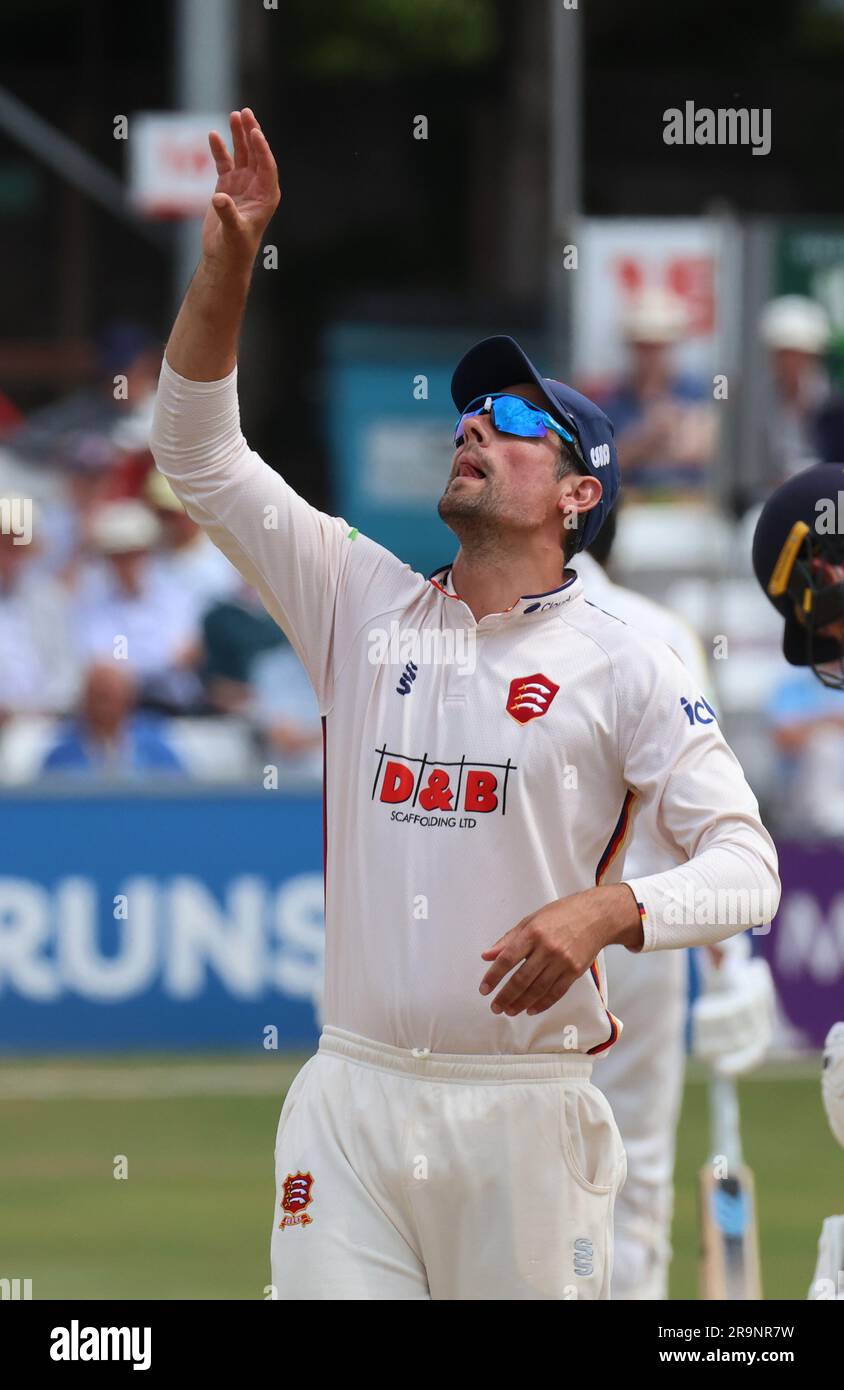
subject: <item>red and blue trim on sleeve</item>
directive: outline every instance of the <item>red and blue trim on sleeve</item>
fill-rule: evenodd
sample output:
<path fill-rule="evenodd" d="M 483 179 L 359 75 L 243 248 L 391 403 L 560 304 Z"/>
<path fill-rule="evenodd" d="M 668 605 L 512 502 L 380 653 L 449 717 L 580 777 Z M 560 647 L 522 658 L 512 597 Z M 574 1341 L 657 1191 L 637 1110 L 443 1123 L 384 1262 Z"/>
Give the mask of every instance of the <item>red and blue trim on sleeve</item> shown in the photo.
<path fill-rule="evenodd" d="M 599 860 L 595 875 L 596 887 L 600 885 L 607 871 L 623 847 L 631 825 L 633 803 L 635 799 L 635 793 L 628 788 L 621 811 L 609 841 Z M 596 1055 L 610 1048 L 617 1040 L 621 1031 L 621 1022 L 606 1008 L 606 1001 L 596 960 L 590 967 L 590 971 L 606 1013 L 610 1026 L 610 1035 L 604 1042 L 588 1049 L 588 1055 Z"/>

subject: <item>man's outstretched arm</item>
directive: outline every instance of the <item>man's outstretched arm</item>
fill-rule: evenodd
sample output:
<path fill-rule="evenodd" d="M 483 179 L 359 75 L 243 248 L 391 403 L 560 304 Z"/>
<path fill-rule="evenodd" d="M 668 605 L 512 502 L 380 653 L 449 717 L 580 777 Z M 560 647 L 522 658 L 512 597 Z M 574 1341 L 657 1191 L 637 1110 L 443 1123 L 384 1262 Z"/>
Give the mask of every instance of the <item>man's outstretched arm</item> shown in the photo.
<path fill-rule="evenodd" d="M 407 567 L 343 520 L 320 512 L 294 491 L 248 444 L 241 429 L 237 389 L 237 345 L 253 267 L 267 225 L 280 200 L 276 166 L 266 140 L 249 108 L 231 115 L 232 155 L 215 132 L 208 138 L 218 169 L 218 182 L 203 224 L 201 261 L 175 322 L 162 367 L 150 439 L 153 457 L 187 511 L 260 594 L 266 608 L 285 631 L 311 679 L 323 713 L 332 706 L 334 673 L 370 613 L 394 608 L 410 582 Z"/>
<path fill-rule="evenodd" d="M 237 386 L 237 346 L 254 263 L 265 229 L 280 199 L 275 163 L 254 114 L 247 109 L 231 114 L 232 154 L 215 132 L 208 137 L 218 171 L 218 181 L 202 227 L 202 258 L 182 305 L 169 340 L 159 382 L 150 441 L 157 467 L 167 478 L 186 509 L 261 596 L 267 609 L 287 634 L 309 673 L 323 711 L 330 703 L 333 665 L 334 602 L 349 526 L 312 508 L 249 446 L 241 430 Z"/>
<path fill-rule="evenodd" d="M 174 372 L 193 381 L 218 381 L 231 374 L 236 364 L 237 346 L 254 263 L 265 230 L 281 199 L 275 160 L 254 113 L 248 108 L 231 114 L 232 154 L 216 131 L 208 137 L 219 178 L 202 226 L 202 258 L 184 299 L 167 344 L 166 359 Z"/>

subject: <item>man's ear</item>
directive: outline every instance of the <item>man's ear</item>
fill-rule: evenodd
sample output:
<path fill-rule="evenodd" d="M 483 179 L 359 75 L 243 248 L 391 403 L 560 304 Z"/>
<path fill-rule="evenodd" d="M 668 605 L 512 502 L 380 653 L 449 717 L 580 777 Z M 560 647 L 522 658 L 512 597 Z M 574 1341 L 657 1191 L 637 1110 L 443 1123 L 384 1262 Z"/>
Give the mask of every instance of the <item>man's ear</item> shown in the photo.
<path fill-rule="evenodd" d="M 576 513 L 589 511 L 597 505 L 603 495 L 603 487 L 599 480 L 591 475 L 569 474 L 562 481 L 566 486 L 561 494 L 558 507 L 565 514 L 572 511 Z"/>

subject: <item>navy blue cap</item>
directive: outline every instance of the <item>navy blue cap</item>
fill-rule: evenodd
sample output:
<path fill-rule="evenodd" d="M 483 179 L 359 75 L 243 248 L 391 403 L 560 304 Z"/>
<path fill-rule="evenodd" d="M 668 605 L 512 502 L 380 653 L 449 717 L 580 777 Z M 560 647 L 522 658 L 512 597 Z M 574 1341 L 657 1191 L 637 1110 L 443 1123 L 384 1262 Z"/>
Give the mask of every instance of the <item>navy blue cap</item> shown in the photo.
<path fill-rule="evenodd" d="M 832 639 L 819 637 L 810 632 L 797 616 L 794 593 L 788 587 L 796 564 L 800 561 L 805 540 L 841 564 L 842 537 L 818 528 L 825 511 L 817 504 L 830 501 L 836 504 L 838 491 L 844 491 L 844 464 L 820 464 L 803 470 L 777 488 L 764 504 L 757 522 L 752 543 L 752 561 L 757 580 L 772 604 L 785 618 L 783 645 L 784 655 L 790 664 L 802 666 L 833 661 L 841 657 L 841 644 Z M 795 529 L 798 522 L 804 523 L 804 527 Z"/>
<path fill-rule="evenodd" d="M 591 400 L 559 381 L 542 376 L 516 341 L 508 335 L 498 335 L 481 340 L 460 359 L 452 378 L 452 397 L 459 412 L 476 398 L 528 380 L 533 381 L 546 399 L 549 411 L 576 436 L 582 460 L 587 470 L 602 483 L 603 492 L 597 506 L 585 513 L 576 549 L 586 549 L 595 538 L 616 500 L 620 484 L 620 473 L 612 424 L 602 410 Z"/>

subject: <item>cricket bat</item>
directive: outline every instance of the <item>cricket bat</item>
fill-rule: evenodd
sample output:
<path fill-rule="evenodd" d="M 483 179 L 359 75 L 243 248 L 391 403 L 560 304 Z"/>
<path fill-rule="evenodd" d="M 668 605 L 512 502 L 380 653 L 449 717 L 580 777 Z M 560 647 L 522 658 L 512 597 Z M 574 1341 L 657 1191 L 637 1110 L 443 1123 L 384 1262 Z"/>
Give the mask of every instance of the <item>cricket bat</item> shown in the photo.
<path fill-rule="evenodd" d="M 710 1301 L 753 1301 L 762 1299 L 753 1173 L 744 1165 L 741 1147 L 738 1098 L 733 1079 L 715 1075 L 710 1082 L 709 1093 L 712 1151 L 711 1161 L 700 1170 L 699 1191 L 699 1212 L 701 1239 L 700 1288 L 702 1300 Z"/>

